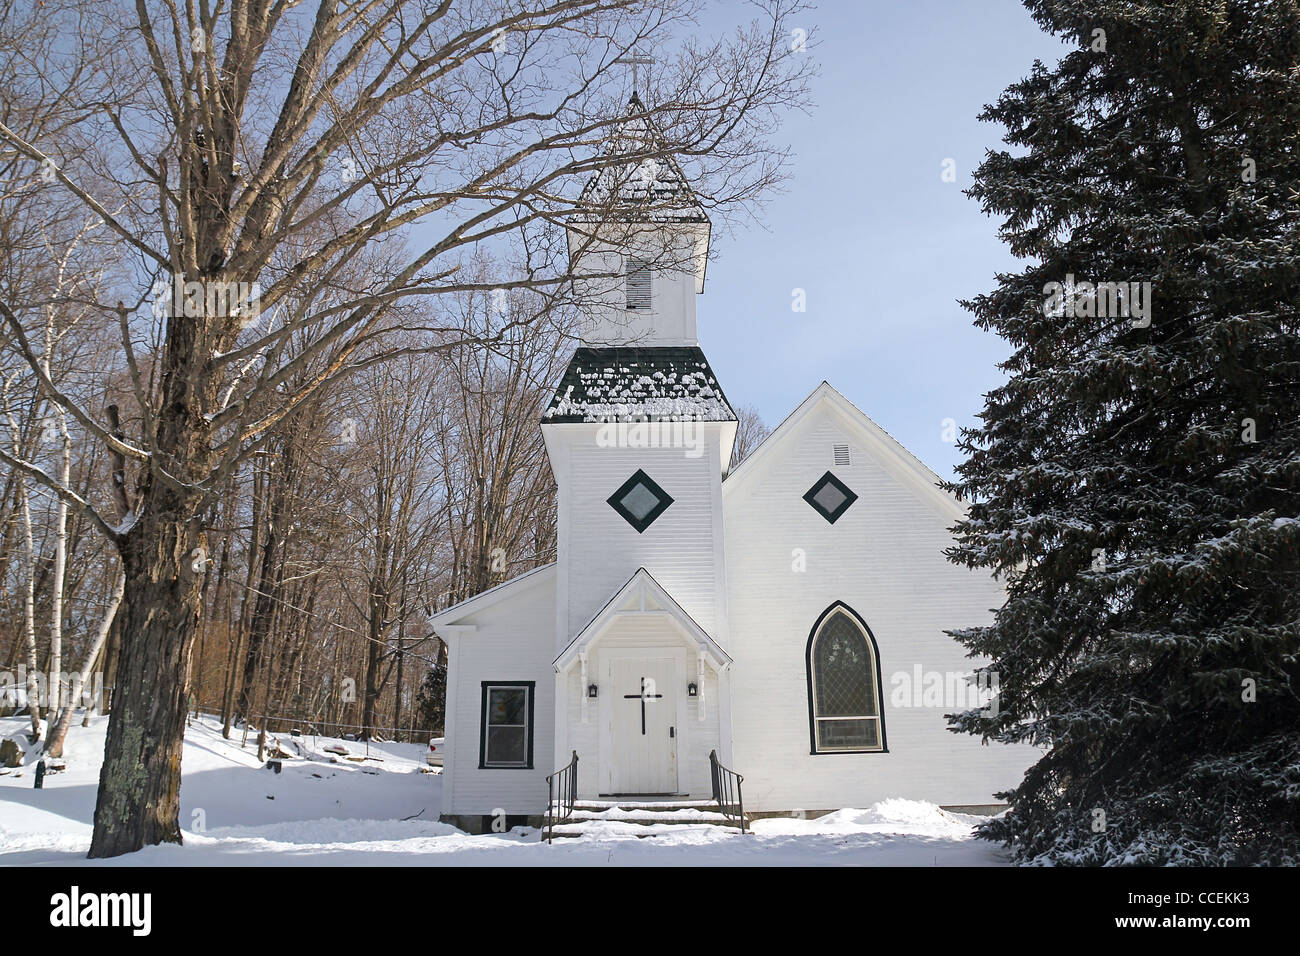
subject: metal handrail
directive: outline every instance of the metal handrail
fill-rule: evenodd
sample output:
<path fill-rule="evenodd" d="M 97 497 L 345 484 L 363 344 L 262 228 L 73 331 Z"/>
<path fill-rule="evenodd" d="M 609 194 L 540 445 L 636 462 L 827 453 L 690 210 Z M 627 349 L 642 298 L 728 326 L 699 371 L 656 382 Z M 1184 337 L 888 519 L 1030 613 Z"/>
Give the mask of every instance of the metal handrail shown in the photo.
<path fill-rule="evenodd" d="M 747 832 L 747 821 L 744 813 L 741 786 L 744 776 L 722 765 L 719 761 L 715 749 L 710 754 L 712 793 L 713 799 L 718 803 L 719 811 L 730 821 L 738 824 L 742 833 Z"/>
<path fill-rule="evenodd" d="M 548 845 L 552 842 L 555 823 L 569 819 L 573 811 L 577 796 L 577 773 L 578 755 L 574 750 L 569 763 L 546 777 L 548 788 L 548 804 L 544 830 Z"/>

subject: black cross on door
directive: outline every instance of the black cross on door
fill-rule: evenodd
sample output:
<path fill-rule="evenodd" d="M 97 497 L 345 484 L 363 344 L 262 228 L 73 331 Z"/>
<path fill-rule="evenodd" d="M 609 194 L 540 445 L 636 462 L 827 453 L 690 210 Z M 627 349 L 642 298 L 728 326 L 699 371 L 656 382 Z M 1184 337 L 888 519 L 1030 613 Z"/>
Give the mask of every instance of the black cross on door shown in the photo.
<path fill-rule="evenodd" d="M 641 690 L 640 694 L 623 695 L 625 699 L 639 699 L 641 703 L 641 731 L 644 736 L 646 733 L 646 714 L 645 705 L 647 699 L 661 699 L 664 695 L 656 693 L 646 693 L 646 679 L 644 676 L 640 678 Z"/>

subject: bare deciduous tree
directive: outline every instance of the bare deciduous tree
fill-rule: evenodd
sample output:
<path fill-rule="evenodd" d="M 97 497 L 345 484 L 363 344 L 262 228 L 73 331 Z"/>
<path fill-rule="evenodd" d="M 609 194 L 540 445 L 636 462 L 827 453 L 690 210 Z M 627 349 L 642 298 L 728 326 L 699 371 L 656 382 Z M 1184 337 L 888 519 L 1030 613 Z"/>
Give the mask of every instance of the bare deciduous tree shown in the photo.
<path fill-rule="evenodd" d="M 29 18 L 36 27 L 22 47 L 37 90 L 57 99 L 62 135 L 0 122 L 0 143 L 111 233 L 123 251 L 110 294 L 90 296 L 106 327 L 121 330 L 117 367 L 124 370 L 130 413 L 121 432 L 44 370 L 25 303 L 0 297 L 0 321 L 43 399 L 135 470 L 124 519 L 110 522 L 101 506 L 16 451 L 0 448 L 0 458 L 90 521 L 118 550 L 126 573 L 117 682 L 96 808 L 90 856 L 112 856 L 158 842 L 179 842 L 179 771 L 188 679 L 210 561 L 206 522 L 242 463 L 324 391 L 395 355 L 499 342 L 515 319 L 488 331 L 447 328 L 422 299 L 493 288 L 530 289 L 559 303 L 572 292 L 570 257 L 561 226 L 572 213 L 603 222 L 608 210 L 573 187 L 594 171 L 629 158 L 602 148 L 632 111 L 663 134 L 633 149 L 688 163 L 701 200 L 720 213 L 749 203 L 780 178 L 783 154 L 767 142 L 776 113 L 802 101 L 808 59 L 788 44 L 790 3 L 765 0 L 756 19 L 725 39 L 704 41 L 694 32 L 692 3 L 672 0 L 327 0 L 302 6 L 285 0 L 238 0 L 220 6 L 50 0 Z M 637 43 L 654 46 L 662 65 L 653 88 L 627 108 L 618 59 Z M 491 243 L 508 245 L 522 264 L 519 275 L 489 287 L 464 270 L 469 252 Z"/>
<path fill-rule="evenodd" d="M 735 409 L 738 422 L 736 437 L 729 468 L 734 469 L 758 447 L 771 431 L 762 418 L 757 408 L 751 404 L 744 404 Z"/>

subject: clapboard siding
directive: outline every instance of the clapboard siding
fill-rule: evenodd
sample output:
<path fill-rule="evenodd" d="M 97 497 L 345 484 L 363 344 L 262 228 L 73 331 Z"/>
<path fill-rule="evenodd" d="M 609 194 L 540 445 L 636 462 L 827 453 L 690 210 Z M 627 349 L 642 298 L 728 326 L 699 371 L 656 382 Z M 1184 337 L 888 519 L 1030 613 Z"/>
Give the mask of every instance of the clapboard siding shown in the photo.
<path fill-rule="evenodd" d="M 557 475 L 561 490 L 559 505 L 561 593 L 567 596 L 559 623 L 558 653 L 640 567 L 645 567 L 705 631 L 718 639 L 724 626 L 725 600 L 722 585 L 721 522 L 713 520 L 721 507 L 721 481 L 719 471 L 719 423 L 694 423 L 704 443 L 697 453 L 681 448 L 648 448 L 602 447 L 597 441 L 597 425 L 556 425 L 566 465 L 564 477 Z M 638 533 L 608 504 L 607 499 L 640 468 L 675 500 L 644 533 Z"/>
<path fill-rule="evenodd" d="M 586 307 L 583 311 L 583 341 L 590 345 L 645 344 L 694 344 L 696 340 L 696 279 L 693 272 L 674 268 L 652 270 L 651 287 L 651 308 L 647 310 L 626 310 L 625 284 L 621 275 L 577 280 L 575 291 Z M 583 264 L 594 273 L 620 273 L 624 267 L 624 256 L 619 252 L 590 253 Z"/>
<path fill-rule="evenodd" d="M 992 804 L 996 792 L 1015 786 L 1038 752 L 1030 747 L 983 746 L 975 738 L 949 733 L 943 715 L 958 706 L 901 706 L 893 700 L 896 676 L 969 674 L 975 665 L 944 630 L 987 621 L 1004 596 L 992 578 L 948 564 L 942 554 L 960 510 L 905 451 L 828 386 L 821 386 L 724 485 L 718 469 L 721 424 L 705 424 L 706 446 L 698 456 L 676 449 L 601 447 L 592 425 L 553 425 L 544 429 L 559 488 L 558 563 L 442 618 L 443 625 L 474 624 L 472 634 L 449 630 L 448 751 L 444 814 L 541 813 L 546 805 L 545 776 L 578 750 L 580 791 L 592 797 L 609 778 L 601 745 L 616 690 L 606 685 L 607 656 L 640 648 L 669 650 L 677 656 L 678 790 L 699 797 L 708 793 L 708 752 L 716 747 L 723 761 L 744 775 L 745 806 L 753 811 L 861 807 L 895 796 L 951 804 Z M 836 601 L 850 606 L 869 626 L 879 649 L 888 753 L 810 754 L 806 649 L 813 624 Z M 576 664 L 557 679 L 551 662 L 642 566 L 735 661 L 719 678 L 706 667 L 704 721 L 699 720 L 699 700 L 685 697 L 685 684 L 696 677 L 696 647 L 662 619 L 620 612 L 587 650 L 588 680 L 604 686 L 582 720 L 584 681 Z M 536 681 L 533 770 L 478 770 L 480 683 L 486 679 Z M 605 501 L 639 467 L 675 498 L 673 504 L 644 534 L 637 534 Z M 835 525 L 828 524 L 802 497 L 829 470 L 859 496 Z M 836 464 L 835 445 L 849 445 L 849 464 Z"/>
<path fill-rule="evenodd" d="M 985 622 L 1004 597 L 992 578 L 951 565 L 943 556 L 954 514 L 937 506 L 933 493 L 917 486 L 914 475 L 902 475 L 894 451 L 828 402 L 803 415 L 738 485 L 724 495 L 732 672 L 735 768 L 745 775 L 745 805 L 756 810 L 864 806 L 889 797 L 924 799 L 944 804 L 994 803 L 993 793 L 1014 786 L 1037 753 L 1028 747 L 981 746 L 978 739 L 947 732 L 943 713 L 955 708 L 893 707 L 891 676 L 920 666 L 923 672 L 969 673 L 975 665 L 943 630 Z M 888 753 L 811 755 L 805 656 L 811 627 L 836 600 L 849 604 L 866 622 L 879 645 Z M 801 497 L 829 469 L 860 497 L 832 526 Z M 833 445 L 849 444 L 852 454 L 849 466 L 834 465 Z M 800 549 L 806 561 L 806 571 L 794 570 Z"/>
<path fill-rule="evenodd" d="M 446 735 L 448 744 L 443 783 L 443 814 L 490 814 L 500 809 L 509 814 L 540 814 L 546 809 L 546 776 L 553 768 L 555 688 L 552 660 L 553 634 L 548 624 L 554 620 L 555 570 L 545 569 L 518 583 L 506 598 L 456 620 L 458 624 L 473 624 L 477 629 L 471 633 L 449 632 Z M 533 759 L 532 769 L 478 769 L 481 725 L 481 681 L 535 681 Z"/>

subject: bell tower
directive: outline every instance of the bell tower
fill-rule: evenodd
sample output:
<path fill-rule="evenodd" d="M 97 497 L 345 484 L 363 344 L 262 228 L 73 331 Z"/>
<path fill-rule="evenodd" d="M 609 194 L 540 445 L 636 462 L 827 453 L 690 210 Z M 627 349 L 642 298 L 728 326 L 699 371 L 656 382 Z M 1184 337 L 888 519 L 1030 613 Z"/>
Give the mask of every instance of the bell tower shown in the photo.
<path fill-rule="evenodd" d="M 703 293 L 711 230 L 710 220 L 676 160 L 672 156 L 637 95 L 632 94 L 627 117 L 612 138 L 606 152 L 625 157 L 627 161 L 604 166 L 585 186 L 579 199 L 579 211 L 569 219 L 567 232 L 571 266 L 576 276 L 576 293 L 583 315 L 583 342 L 592 346 L 642 345 L 697 346 L 696 296 Z"/>
<path fill-rule="evenodd" d="M 638 96 L 633 93 L 623 122 L 613 130 L 600 168 L 586 184 L 567 226 L 570 259 L 583 320 L 582 338 L 541 423 L 558 490 L 557 553 L 557 653 L 641 568 L 650 574 L 707 634 L 720 640 L 726 618 L 720 484 L 729 462 L 737 428 L 736 417 L 697 341 L 696 300 L 703 291 L 711 225 L 705 210 Z"/>

